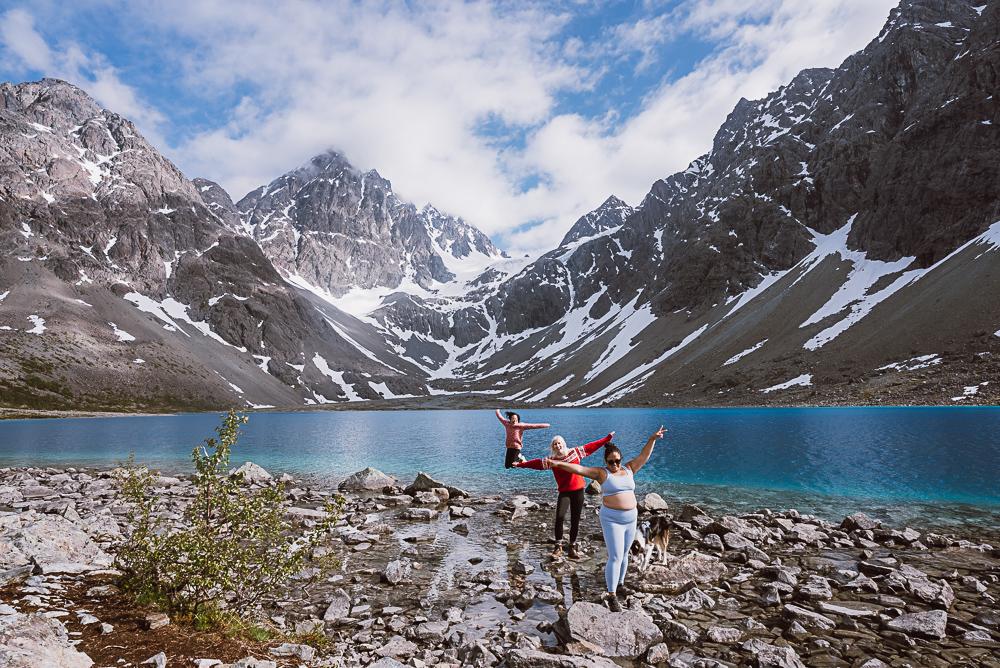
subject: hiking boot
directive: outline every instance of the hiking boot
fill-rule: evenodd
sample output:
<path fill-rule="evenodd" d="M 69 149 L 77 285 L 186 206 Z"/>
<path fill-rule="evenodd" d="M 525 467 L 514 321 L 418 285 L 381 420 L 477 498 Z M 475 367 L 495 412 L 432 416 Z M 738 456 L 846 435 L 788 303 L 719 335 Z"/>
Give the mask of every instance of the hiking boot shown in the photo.
<path fill-rule="evenodd" d="M 559 559 L 563 557 L 563 550 L 562 541 L 556 543 L 556 547 L 552 552 L 550 556 L 554 559 Z"/>
<path fill-rule="evenodd" d="M 574 543 L 570 543 L 568 549 L 567 555 L 569 559 L 578 560 L 582 557 L 581 556 L 577 549 Z"/>
<path fill-rule="evenodd" d="M 605 595 L 605 600 L 608 607 L 612 612 L 621 612 L 622 610 L 620 603 L 615 593 L 609 593 Z"/>

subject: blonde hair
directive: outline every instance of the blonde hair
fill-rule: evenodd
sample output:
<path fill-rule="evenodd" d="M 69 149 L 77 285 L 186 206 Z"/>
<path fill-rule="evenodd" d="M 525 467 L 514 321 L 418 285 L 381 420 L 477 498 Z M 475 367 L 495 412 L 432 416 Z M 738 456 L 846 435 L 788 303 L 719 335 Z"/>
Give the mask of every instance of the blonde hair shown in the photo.
<path fill-rule="evenodd" d="M 556 435 L 552 440 L 550 446 L 550 453 L 554 458 L 556 455 L 556 445 L 561 444 L 563 448 L 567 448 L 567 445 L 564 439 L 561 435 Z"/>

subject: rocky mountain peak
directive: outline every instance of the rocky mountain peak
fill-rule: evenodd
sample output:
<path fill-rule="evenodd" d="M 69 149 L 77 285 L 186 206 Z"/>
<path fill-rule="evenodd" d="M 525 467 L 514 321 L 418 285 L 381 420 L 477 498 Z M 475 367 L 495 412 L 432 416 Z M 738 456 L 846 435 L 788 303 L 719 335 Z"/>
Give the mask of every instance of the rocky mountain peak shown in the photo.
<path fill-rule="evenodd" d="M 632 213 L 632 208 L 616 196 L 611 195 L 597 208 L 578 219 L 564 237 L 560 245 L 563 246 L 570 243 L 620 226 L 625 219 Z"/>

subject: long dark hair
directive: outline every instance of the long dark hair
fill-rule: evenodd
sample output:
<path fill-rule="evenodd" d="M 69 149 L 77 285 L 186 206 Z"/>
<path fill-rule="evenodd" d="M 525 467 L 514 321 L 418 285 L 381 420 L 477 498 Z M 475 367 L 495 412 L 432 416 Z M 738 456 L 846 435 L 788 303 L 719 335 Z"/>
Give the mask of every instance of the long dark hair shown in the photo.
<path fill-rule="evenodd" d="M 515 416 L 516 417 L 518 418 L 518 422 L 520 422 L 520 417 L 518 413 L 512 411 L 508 411 L 505 413 L 508 420 L 512 420 Z"/>
<path fill-rule="evenodd" d="M 604 452 L 604 459 L 606 463 L 610 455 L 617 453 L 620 458 L 624 457 L 623 456 L 621 451 L 614 443 L 610 442 L 605 445 Z"/>

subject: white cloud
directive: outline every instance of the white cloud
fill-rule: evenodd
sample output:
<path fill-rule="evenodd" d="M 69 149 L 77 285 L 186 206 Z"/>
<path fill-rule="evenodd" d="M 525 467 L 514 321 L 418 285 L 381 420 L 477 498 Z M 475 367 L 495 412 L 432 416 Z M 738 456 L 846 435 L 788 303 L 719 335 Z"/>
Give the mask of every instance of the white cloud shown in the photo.
<path fill-rule="evenodd" d="M 64 79 L 84 89 L 103 106 L 132 120 L 152 143 L 162 149 L 166 146 L 160 130 L 166 121 L 162 114 L 142 100 L 133 88 L 121 81 L 117 70 L 99 53 L 89 53 L 72 41 L 62 48 L 52 49 L 36 28 L 33 15 L 22 9 L 11 9 L 0 16 L 0 47 L 2 47 L 3 63 L 7 68 L 21 72 L 41 72 L 44 76 Z"/>

